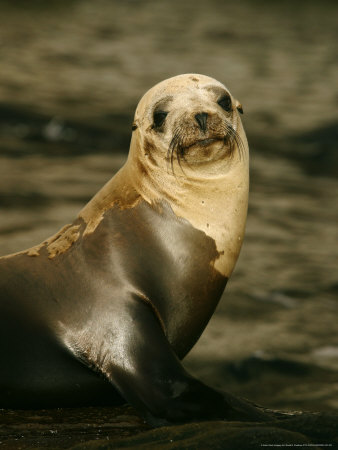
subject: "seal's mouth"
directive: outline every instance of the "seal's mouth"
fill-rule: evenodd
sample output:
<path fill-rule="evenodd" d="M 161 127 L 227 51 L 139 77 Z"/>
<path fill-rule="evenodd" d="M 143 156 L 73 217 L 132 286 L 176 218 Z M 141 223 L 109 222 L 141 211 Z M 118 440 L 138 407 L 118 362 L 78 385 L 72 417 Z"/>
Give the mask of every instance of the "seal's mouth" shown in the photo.
<path fill-rule="evenodd" d="M 209 138 L 205 139 L 197 140 L 196 141 L 184 147 L 182 147 L 183 151 L 185 151 L 192 147 L 197 146 L 205 147 L 209 146 L 214 143 L 217 142 L 223 141 L 224 143 L 224 138 Z"/>

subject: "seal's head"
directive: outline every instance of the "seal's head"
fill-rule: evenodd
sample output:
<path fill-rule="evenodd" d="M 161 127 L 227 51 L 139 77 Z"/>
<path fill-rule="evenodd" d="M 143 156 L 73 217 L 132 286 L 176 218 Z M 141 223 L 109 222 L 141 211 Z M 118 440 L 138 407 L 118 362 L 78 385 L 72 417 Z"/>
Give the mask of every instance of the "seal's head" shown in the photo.
<path fill-rule="evenodd" d="M 189 168 L 193 169 L 196 177 L 201 170 L 204 175 L 208 172 L 213 172 L 217 162 L 217 170 L 231 159 L 237 153 L 240 158 L 245 151 L 246 141 L 239 116 L 242 108 L 239 102 L 234 99 L 224 85 L 208 76 L 193 74 L 186 74 L 174 77 L 157 84 L 146 93 L 138 104 L 133 125 L 133 136 L 132 147 L 136 144 L 138 157 L 142 160 L 144 166 L 153 165 L 169 168 L 178 175 L 182 175 Z"/>

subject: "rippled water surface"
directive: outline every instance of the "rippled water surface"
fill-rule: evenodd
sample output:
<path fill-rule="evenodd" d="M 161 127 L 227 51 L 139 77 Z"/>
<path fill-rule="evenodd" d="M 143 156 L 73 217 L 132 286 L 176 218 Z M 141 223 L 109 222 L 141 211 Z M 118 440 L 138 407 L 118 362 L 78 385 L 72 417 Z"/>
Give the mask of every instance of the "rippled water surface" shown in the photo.
<path fill-rule="evenodd" d="M 0 254 L 17 251 L 39 242 L 73 219 L 85 203 L 123 165 L 128 151 L 132 116 L 139 97 L 156 82 L 179 73 L 192 72 L 209 74 L 225 83 L 244 106 L 244 123 L 251 146 L 251 193 L 246 238 L 238 264 L 217 311 L 200 341 L 186 359 L 186 366 L 203 379 L 268 406 L 289 409 L 338 410 L 338 362 L 337 191 L 337 83 L 336 32 L 337 3 L 326 1 L 277 2 L 249 1 L 239 2 L 203 1 L 139 2 L 79 1 L 65 2 L 1 2 L 0 7 L 0 230 Z"/>

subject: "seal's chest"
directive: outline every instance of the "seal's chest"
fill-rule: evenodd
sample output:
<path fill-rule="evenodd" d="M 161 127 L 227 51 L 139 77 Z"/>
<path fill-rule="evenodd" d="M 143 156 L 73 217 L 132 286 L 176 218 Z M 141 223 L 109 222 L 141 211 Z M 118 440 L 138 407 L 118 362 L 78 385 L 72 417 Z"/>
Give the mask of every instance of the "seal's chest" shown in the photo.
<path fill-rule="evenodd" d="M 196 228 L 186 220 L 176 216 L 169 204 L 164 201 L 152 205 L 142 200 L 137 206 L 125 210 L 115 207 L 108 211 L 93 235 L 87 235 L 85 241 L 86 251 L 97 252 L 98 247 L 104 261 L 119 261 L 119 267 L 113 264 L 110 271 L 105 272 L 114 293 L 114 286 L 127 285 L 148 299 L 158 313 L 164 325 L 168 339 L 179 356 L 183 356 L 197 340 L 210 318 L 224 289 L 227 279 L 214 268 L 215 261 L 220 257 L 215 242 L 212 238 Z"/>

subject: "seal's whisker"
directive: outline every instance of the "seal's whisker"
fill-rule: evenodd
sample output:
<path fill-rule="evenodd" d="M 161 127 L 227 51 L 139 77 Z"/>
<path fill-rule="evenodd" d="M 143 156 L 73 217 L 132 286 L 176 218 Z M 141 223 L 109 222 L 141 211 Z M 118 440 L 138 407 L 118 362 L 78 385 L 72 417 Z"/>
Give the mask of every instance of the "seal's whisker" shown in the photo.
<path fill-rule="evenodd" d="M 244 154 L 244 144 L 239 134 L 234 130 L 233 137 L 234 141 L 236 144 L 238 149 L 240 161 L 243 158 Z"/>
<path fill-rule="evenodd" d="M 174 161 L 174 153 L 178 143 L 179 139 L 179 130 L 175 128 L 173 137 L 168 148 L 166 159 L 167 159 L 167 164 L 168 166 L 170 162 L 172 172 L 174 175 L 173 159 Z"/>
<path fill-rule="evenodd" d="M 224 126 L 225 136 L 224 140 L 225 142 L 229 147 L 230 152 L 230 156 L 234 154 L 235 148 L 237 146 L 239 154 L 240 159 L 242 159 L 244 151 L 244 145 L 242 140 L 240 136 L 236 130 L 229 124 L 225 122 Z"/>
<path fill-rule="evenodd" d="M 170 158 L 171 168 L 173 175 L 175 175 L 174 166 L 174 160 L 175 152 L 177 152 L 177 147 L 179 140 L 179 133 L 177 132 L 174 137 L 173 141 L 173 145 L 172 145 Z"/>
<path fill-rule="evenodd" d="M 183 169 L 181 162 L 181 159 L 186 162 L 186 161 L 184 153 L 184 147 L 182 144 L 182 140 L 180 139 L 178 144 L 176 148 L 176 155 L 179 166 L 183 174 L 186 175 L 186 174 Z"/>
<path fill-rule="evenodd" d="M 181 163 L 181 158 L 185 159 L 184 156 L 184 145 L 183 147 L 182 142 L 181 131 L 179 127 L 174 130 L 174 134 L 169 146 L 167 154 L 167 159 L 168 163 L 170 162 L 172 172 L 175 176 L 174 163 L 175 155 L 182 172 L 184 173 Z"/>

